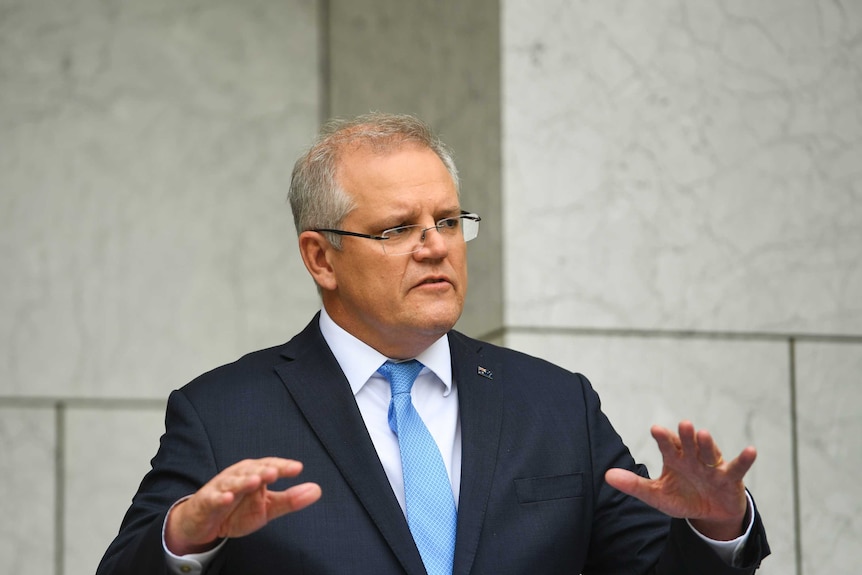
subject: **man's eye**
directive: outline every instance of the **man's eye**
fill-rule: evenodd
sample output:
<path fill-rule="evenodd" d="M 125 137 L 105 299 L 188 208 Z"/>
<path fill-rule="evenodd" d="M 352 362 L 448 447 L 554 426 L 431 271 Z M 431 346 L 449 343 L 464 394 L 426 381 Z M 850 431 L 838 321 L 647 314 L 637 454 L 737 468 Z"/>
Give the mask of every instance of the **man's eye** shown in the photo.
<path fill-rule="evenodd" d="M 438 227 L 446 229 L 453 229 L 457 228 L 460 222 L 460 218 L 446 218 L 438 222 Z"/>
<path fill-rule="evenodd" d="M 402 236 L 408 234 L 414 226 L 399 226 L 401 227 L 392 228 L 384 232 L 384 235 L 391 237 L 398 236 Z"/>

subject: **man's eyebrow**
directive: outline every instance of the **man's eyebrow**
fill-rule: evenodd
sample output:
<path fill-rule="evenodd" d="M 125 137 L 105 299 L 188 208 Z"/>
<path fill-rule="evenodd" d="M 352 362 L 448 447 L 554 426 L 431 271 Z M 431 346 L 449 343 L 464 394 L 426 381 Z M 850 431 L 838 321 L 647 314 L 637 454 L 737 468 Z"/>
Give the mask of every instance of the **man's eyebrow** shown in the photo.
<path fill-rule="evenodd" d="M 387 216 L 381 218 L 381 225 L 388 228 L 400 225 L 405 222 L 408 225 L 415 224 L 420 214 L 421 210 L 411 209 L 408 208 L 401 211 L 397 211 L 392 213 Z M 437 220 L 458 215 L 462 212 L 461 208 L 458 204 L 439 210 L 435 210 L 433 217 Z"/>
<path fill-rule="evenodd" d="M 403 225 L 409 225 L 411 221 L 415 216 L 415 212 L 411 210 L 405 210 L 403 211 L 394 212 L 387 215 L 381 215 L 374 224 L 375 229 L 384 230 Z"/>
<path fill-rule="evenodd" d="M 438 212 L 447 216 L 461 215 L 460 214 L 462 210 L 460 205 L 456 205 L 442 211 Z"/>

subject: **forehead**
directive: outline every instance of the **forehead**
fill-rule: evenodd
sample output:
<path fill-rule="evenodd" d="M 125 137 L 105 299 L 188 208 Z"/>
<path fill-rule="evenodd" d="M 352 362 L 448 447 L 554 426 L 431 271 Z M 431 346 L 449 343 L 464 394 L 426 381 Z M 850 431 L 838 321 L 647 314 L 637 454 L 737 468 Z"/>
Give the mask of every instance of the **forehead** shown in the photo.
<path fill-rule="evenodd" d="M 397 203 L 402 200 L 411 202 L 423 198 L 437 198 L 457 201 L 457 191 L 451 175 L 435 152 L 425 146 L 414 144 L 404 144 L 396 148 L 381 149 L 364 146 L 355 146 L 342 153 L 336 172 L 336 177 L 340 185 L 360 207 L 364 204 Z"/>

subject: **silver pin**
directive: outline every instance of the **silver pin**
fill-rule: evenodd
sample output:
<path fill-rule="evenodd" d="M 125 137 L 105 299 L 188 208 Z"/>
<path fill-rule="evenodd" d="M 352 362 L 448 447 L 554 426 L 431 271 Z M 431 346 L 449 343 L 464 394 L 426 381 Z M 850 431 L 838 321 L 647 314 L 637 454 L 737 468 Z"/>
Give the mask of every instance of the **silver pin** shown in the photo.
<path fill-rule="evenodd" d="M 493 372 L 488 369 L 481 366 L 479 366 L 478 369 L 478 375 L 485 377 L 489 379 L 493 379 Z"/>

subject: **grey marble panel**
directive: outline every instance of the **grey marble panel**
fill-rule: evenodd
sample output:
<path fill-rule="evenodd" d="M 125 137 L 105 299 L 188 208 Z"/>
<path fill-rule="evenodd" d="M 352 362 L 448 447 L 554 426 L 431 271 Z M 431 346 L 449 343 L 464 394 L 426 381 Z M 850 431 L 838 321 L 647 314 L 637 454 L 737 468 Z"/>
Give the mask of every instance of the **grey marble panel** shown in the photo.
<path fill-rule="evenodd" d="M 94 409 L 70 408 L 66 415 L 65 524 L 64 568 L 66 575 L 83 575 L 93 573 L 106 549 L 118 531 L 122 518 L 143 476 L 150 468 L 149 461 L 155 455 L 160 437 L 164 430 L 164 410 Z"/>
<path fill-rule="evenodd" d="M 0 410 L 0 491 L 0 572 L 19 575 L 46 575 L 54 572 L 55 530 L 55 417 L 53 409 L 2 406 Z"/>
<path fill-rule="evenodd" d="M 862 344 L 800 343 L 797 347 L 797 377 L 801 535 L 803 551 L 803 575 L 813 575 L 821 573 L 857 573 L 862 562 L 862 499 L 858 479 L 862 474 Z"/>
<path fill-rule="evenodd" d="M 661 457 L 648 430 L 655 423 L 674 430 L 680 420 L 689 419 L 698 427 L 710 430 L 726 457 L 734 457 L 749 444 L 758 448 L 758 459 L 746 477 L 746 484 L 753 493 L 766 525 L 773 553 L 759 572 L 768 575 L 794 573 L 793 494 L 789 380 L 789 345 L 782 342 L 741 341 L 656 338 L 585 336 L 545 333 L 526 333 L 514 331 L 506 335 L 508 345 L 586 375 L 602 398 L 604 410 L 638 461 L 645 463 L 654 477 L 661 473 Z"/>
<path fill-rule="evenodd" d="M 862 171 L 862 117 L 858 112 L 862 72 L 858 39 L 862 26 L 862 4 L 772 0 L 753 2 L 610 2 L 595 0 L 536 4 L 528 0 L 503 2 L 503 158 L 506 320 L 508 326 L 542 325 L 855 334 L 862 330 Z"/>
<path fill-rule="evenodd" d="M 4 144 L 0 160 L 0 267 L 5 294 L 0 303 L 0 342 L 0 394 L 160 397 L 205 369 L 230 360 L 251 349 L 282 342 L 307 321 L 318 306 L 317 294 L 298 257 L 292 219 L 285 198 L 293 161 L 316 130 L 318 120 L 317 3 L 310 0 L 275 0 L 105 3 L 92 0 L 13 0 L 0 19 L 0 135 Z"/>

